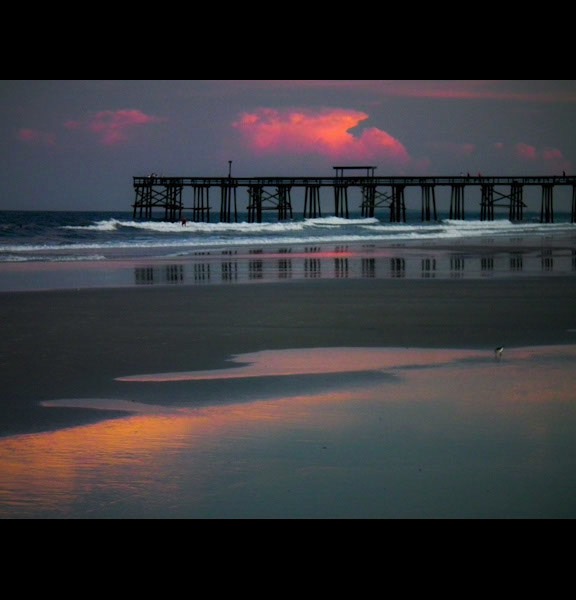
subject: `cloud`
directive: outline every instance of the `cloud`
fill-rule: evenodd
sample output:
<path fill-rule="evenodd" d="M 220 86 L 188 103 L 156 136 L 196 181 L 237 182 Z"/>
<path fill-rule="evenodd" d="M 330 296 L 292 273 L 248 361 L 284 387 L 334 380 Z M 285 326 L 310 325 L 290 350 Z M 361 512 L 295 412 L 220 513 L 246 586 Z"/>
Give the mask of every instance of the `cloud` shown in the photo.
<path fill-rule="evenodd" d="M 52 133 L 29 128 L 23 128 L 18 131 L 17 136 L 20 141 L 29 144 L 43 146 L 56 146 L 56 136 Z"/>
<path fill-rule="evenodd" d="M 568 172 L 572 172 L 573 169 L 572 164 L 564 155 L 562 151 L 556 148 L 545 147 L 538 151 L 538 156 L 547 172 L 558 173 L 561 171 Z"/>
<path fill-rule="evenodd" d="M 562 151 L 556 148 L 547 147 L 541 148 L 525 143 L 521 142 L 511 148 L 511 153 L 513 157 L 525 164 L 541 170 L 545 173 L 558 173 L 561 171 L 571 171 L 572 167 L 571 163 L 564 155 Z M 500 152 L 506 152 L 510 150 L 503 144 L 499 143 L 494 146 Z"/>
<path fill-rule="evenodd" d="M 72 131 L 83 130 L 89 131 L 97 136 L 101 144 L 107 146 L 111 146 L 121 144 L 129 140 L 130 134 L 134 129 L 144 126 L 158 123 L 166 121 L 166 119 L 145 114 L 144 112 L 134 109 L 113 110 L 99 111 L 87 119 L 82 121 L 69 121 L 64 125 L 67 129 Z"/>
<path fill-rule="evenodd" d="M 451 100 L 511 101 L 545 103 L 555 102 L 576 103 L 576 82 L 572 80 L 211 80 L 204 82 L 210 87 L 220 89 L 265 91 L 270 90 L 315 90 L 345 92 L 368 92 L 382 98 L 403 98 Z"/>
<path fill-rule="evenodd" d="M 242 135 L 248 147 L 258 154 L 322 155 L 330 158 L 354 161 L 363 160 L 380 160 L 399 165 L 407 165 L 411 159 L 403 144 L 385 131 L 375 128 L 368 128 L 356 135 L 350 131 L 369 118 L 366 113 L 348 109 L 333 109 L 311 110 L 306 109 L 280 110 L 265 108 L 252 112 L 245 112 L 232 124 Z"/>
<path fill-rule="evenodd" d="M 537 149 L 533 146 L 523 143 L 518 143 L 515 149 L 517 156 L 521 158 L 526 160 L 533 161 L 538 158 L 538 154 Z"/>

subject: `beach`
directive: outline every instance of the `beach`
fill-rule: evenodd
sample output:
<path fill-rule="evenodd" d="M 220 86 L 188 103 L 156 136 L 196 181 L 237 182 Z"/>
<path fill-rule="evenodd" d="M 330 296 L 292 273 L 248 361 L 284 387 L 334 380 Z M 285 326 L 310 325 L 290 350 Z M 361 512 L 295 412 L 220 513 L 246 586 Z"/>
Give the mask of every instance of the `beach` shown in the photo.
<path fill-rule="evenodd" d="M 574 360 L 576 339 L 576 277 L 523 277 L 513 279 L 351 279 L 289 280 L 285 282 L 74 289 L 0 293 L 3 328 L 0 370 L 3 383 L 0 423 L 1 518 L 458 518 L 573 517 L 576 513 L 576 481 L 573 476 L 574 436 L 555 436 L 550 427 L 571 431 L 576 421 Z M 497 496 L 468 498 L 476 488 L 499 487 Z M 506 347 L 500 360 L 493 354 L 497 345 Z M 534 440 L 526 431 L 531 425 L 538 430 Z"/>

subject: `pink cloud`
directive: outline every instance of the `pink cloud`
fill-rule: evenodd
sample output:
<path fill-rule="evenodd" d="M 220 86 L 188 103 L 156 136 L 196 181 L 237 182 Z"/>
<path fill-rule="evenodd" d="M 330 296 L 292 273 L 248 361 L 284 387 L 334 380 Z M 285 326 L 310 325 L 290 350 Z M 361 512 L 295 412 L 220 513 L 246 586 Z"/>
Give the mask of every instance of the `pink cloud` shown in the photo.
<path fill-rule="evenodd" d="M 167 119 L 148 115 L 138 109 L 126 109 L 114 111 L 110 110 L 97 112 L 85 120 L 70 120 L 63 124 L 68 131 L 87 131 L 97 136 L 101 144 L 107 146 L 111 146 L 123 143 L 129 140 L 131 132 L 140 127 L 165 121 Z"/>
<path fill-rule="evenodd" d="M 136 128 L 146 125 L 162 122 L 164 119 L 148 115 L 139 110 L 129 110 L 103 111 L 97 113 L 90 118 L 86 124 L 87 129 L 98 136 L 102 144 L 107 146 L 114 145 L 125 142 L 129 139 L 129 133 Z M 77 122 L 68 122 L 67 126 L 71 129 L 78 128 Z"/>
<path fill-rule="evenodd" d="M 560 150 L 552 148 L 545 148 L 542 152 L 543 159 L 549 161 L 553 161 L 564 160 L 564 156 Z"/>
<path fill-rule="evenodd" d="M 54 146 L 56 143 L 56 139 L 55 135 L 51 133 L 29 128 L 23 128 L 18 131 L 17 135 L 19 140 L 25 143 L 29 144 L 45 146 Z"/>
<path fill-rule="evenodd" d="M 570 161 L 566 159 L 566 158 L 560 150 L 555 148 L 544 148 L 540 153 L 541 158 L 547 170 L 551 172 L 558 172 L 561 170 L 568 172 L 572 172 L 572 165 Z"/>
<path fill-rule="evenodd" d="M 283 154 L 304 155 L 315 154 L 337 159 L 359 160 L 376 159 L 391 161 L 401 165 L 410 162 L 410 157 L 405 147 L 400 142 L 385 131 L 375 128 L 369 128 L 356 135 L 350 131 L 369 118 L 367 114 L 358 111 L 345 109 L 326 109 L 318 111 L 306 110 L 280 110 L 265 108 L 254 112 L 242 114 L 233 125 L 243 136 L 248 146 L 258 154 Z"/>
<path fill-rule="evenodd" d="M 535 147 L 524 143 L 518 143 L 516 146 L 516 153 L 520 158 L 528 160 L 535 160 L 539 157 Z"/>
<path fill-rule="evenodd" d="M 82 123 L 79 121 L 75 121 L 69 120 L 71 121 L 67 121 L 64 125 L 65 128 L 71 130 L 77 130 L 82 128 Z"/>
<path fill-rule="evenodd" d="M 523 143 L 518 143 L 514 149 L 516 157 L 528 162 L 536 164 L 546 172 L 556 173 L 560 171 L 572 171 L 572 164 L 566 159 L 561 150 L 548 147 L 540 149 L 534 146 Z"/>

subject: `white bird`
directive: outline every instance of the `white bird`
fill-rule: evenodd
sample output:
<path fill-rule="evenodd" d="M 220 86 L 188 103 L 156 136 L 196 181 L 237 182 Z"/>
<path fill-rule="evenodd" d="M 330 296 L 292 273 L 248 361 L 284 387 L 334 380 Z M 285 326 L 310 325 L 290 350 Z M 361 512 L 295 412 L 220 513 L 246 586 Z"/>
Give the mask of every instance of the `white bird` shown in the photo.
<path fill-rule="evenodd" d="M 504 346 L 500 346 L 496 348 L 494 352 L 495 352 L 495 358 L 498 360 L 500 360 L 502 356 L 504 350 Z"/>

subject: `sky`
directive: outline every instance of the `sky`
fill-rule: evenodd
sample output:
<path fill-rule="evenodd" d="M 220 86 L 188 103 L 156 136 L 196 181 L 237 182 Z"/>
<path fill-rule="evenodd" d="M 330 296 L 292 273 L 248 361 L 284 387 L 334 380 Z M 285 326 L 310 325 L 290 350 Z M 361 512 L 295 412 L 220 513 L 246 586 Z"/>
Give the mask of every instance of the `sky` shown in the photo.
<path fill-rule="evenodd" d="M 576 174 L 576 80 L 1 80 L 0 85 L 0 210 L 130 210 L 134 200 L 133 177 L 145 175 L 227 177 L 231 162 L 233 177 L 298 176 L 331 176 L 335 165 L 374 165 L 377 175 L 459 175 L 463 173 L 490 175 L 533 175 Z"/>

